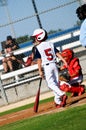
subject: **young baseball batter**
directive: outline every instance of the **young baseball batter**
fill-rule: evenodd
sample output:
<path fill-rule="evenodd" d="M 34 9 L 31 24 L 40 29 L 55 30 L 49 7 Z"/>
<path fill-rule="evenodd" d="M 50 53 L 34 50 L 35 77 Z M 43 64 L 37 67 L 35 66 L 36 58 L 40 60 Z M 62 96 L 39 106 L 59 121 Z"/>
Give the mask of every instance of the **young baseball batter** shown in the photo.
<path fill-rule="evenodd" d="M 56 64 L 56 56 L 60 58 L 64 63 L 67 67 L 67 63 L 66 62 L 60 54 L 58 50 L 54 47 L 53 43 L 46 41 L 47 37 L 47 32 L 45 30 L 41 29 L 36 29 L 33 33 L 32 37 L 34 38 L 36 43 L 38 43 L 36 49 L 36 57 L 38 58 L 37 63 L 38 63 L 39 73 L 42 78 L 43 78 L 43 74 L 42 67 L 44 68 L 45 77 L 49 88 L 52 90 L 53 90 L 55 97 L 54 99 L 56 107 L 59 108 L 65 106 L 67 96 L 66 96 L 64 92 L 59 89 L 59 85 L 58 70 Z"/>

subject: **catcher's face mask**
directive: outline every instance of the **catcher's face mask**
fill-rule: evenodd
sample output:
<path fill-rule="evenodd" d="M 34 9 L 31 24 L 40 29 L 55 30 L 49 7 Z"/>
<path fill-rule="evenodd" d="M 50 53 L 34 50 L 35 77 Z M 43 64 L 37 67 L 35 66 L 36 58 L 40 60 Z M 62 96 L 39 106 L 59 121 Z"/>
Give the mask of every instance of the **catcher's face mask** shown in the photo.
<path fill-rule="evenodd" d="M 64 59 L 65 59 L 68 64 L 70 61 L 73 57 L 73 51 L 69 49 L 64 49 L 66 50 L 63 50 L 61 54 Z"/>

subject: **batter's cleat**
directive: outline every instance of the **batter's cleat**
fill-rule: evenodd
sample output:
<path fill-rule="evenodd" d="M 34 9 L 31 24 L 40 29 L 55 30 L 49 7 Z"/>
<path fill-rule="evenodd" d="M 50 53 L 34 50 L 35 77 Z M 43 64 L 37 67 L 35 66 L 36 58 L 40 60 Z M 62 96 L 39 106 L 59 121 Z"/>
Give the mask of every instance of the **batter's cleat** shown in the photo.
<path fill-rule="evenodd" d="M 65 106 L 66 105 L 66 101 L 67 97 L 68 96 L 64 95 L 59 98 L 61 98 L 61 102 L 62 103 L 58 104 L 55 103 L 56 108 L 60 108 Z"/>
<path fill-rule="evenodd" d="M 63 108 L 66 104 L 66 102 L 67 96 L 65 95 L 63 95 L 59 98 L 61 98 L 61 104 L 60 104 Z"/>
<path fill-rule="evenodd" d="M 59 104 L 54 103 L 56 108 L 60 108 L 63 107 Z"/>
<path fill-rule="evenodd" d="M 63 103 L 57 104 L 55 103 L 56 108 L 60 108 L 63 107 L 62 104 Z"/>
<path fill-rule="evenodd" d="M 58 105 L 57 103 L 56 108 L 61 108 L 62 107 L 59 103 Z"/>

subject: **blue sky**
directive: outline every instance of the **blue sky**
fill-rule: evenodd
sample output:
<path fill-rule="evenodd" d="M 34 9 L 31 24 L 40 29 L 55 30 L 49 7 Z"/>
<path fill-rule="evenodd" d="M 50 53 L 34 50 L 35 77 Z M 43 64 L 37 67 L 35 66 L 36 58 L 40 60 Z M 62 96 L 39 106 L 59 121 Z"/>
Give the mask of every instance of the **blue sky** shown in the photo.
<path fill-rule="evenodd" d="M 76 12 L 76 9 L 79 5 L 79 3 L 77 2 L 68 6 L 61 8 L 55 10 L 41 15 L 40 16 L 41 21 L 43 28 L 47 30 L 47 31 L 54 30 L 58 30 L 59 28 L 64 29 L 70 28 L 73 27 L 78 19 L 75 12 Z M 31 0 L 7 0 L 8 4 L 8 7 L 12 21 L 28 16 L 30 16 L 34 14 L 34 11 Z M 13 26 L 15 31 L 16 37 L 22 36 L 27 34 L 30 35 L 33 33 L 34 29 L 38 28 L 39 27 L 37 22 L 36 17 L 30 19 L 22 21 L 23 22 L 15 23 Z M 35 0 L 37 7 L 39 12 L 61 5 L 68 2 L 72 1 L 74 0 Z M 0 28 L 0 42 L 4 40 L 5 40 L 7 35 L 12 35 L 11 31 L 10 26 L 5 26 L 7 27 Z M 0 25 L 8 23 L 8 21 L 6 13 L 5 7 L 0 6 Z"/>

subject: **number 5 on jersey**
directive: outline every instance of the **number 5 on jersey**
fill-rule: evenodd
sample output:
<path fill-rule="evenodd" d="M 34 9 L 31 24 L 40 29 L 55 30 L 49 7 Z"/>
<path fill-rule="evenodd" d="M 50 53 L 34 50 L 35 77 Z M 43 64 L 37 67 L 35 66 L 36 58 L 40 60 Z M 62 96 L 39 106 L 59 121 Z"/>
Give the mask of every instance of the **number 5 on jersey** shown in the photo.
<path fill-rule="evenodd" d="M 51 61 L 52 59 L 53 61 L 53 55 L 51 51 L 51 48 L 49 48 L 45 50 L 44 51 L 47 57 L 47 60 Z"/>

